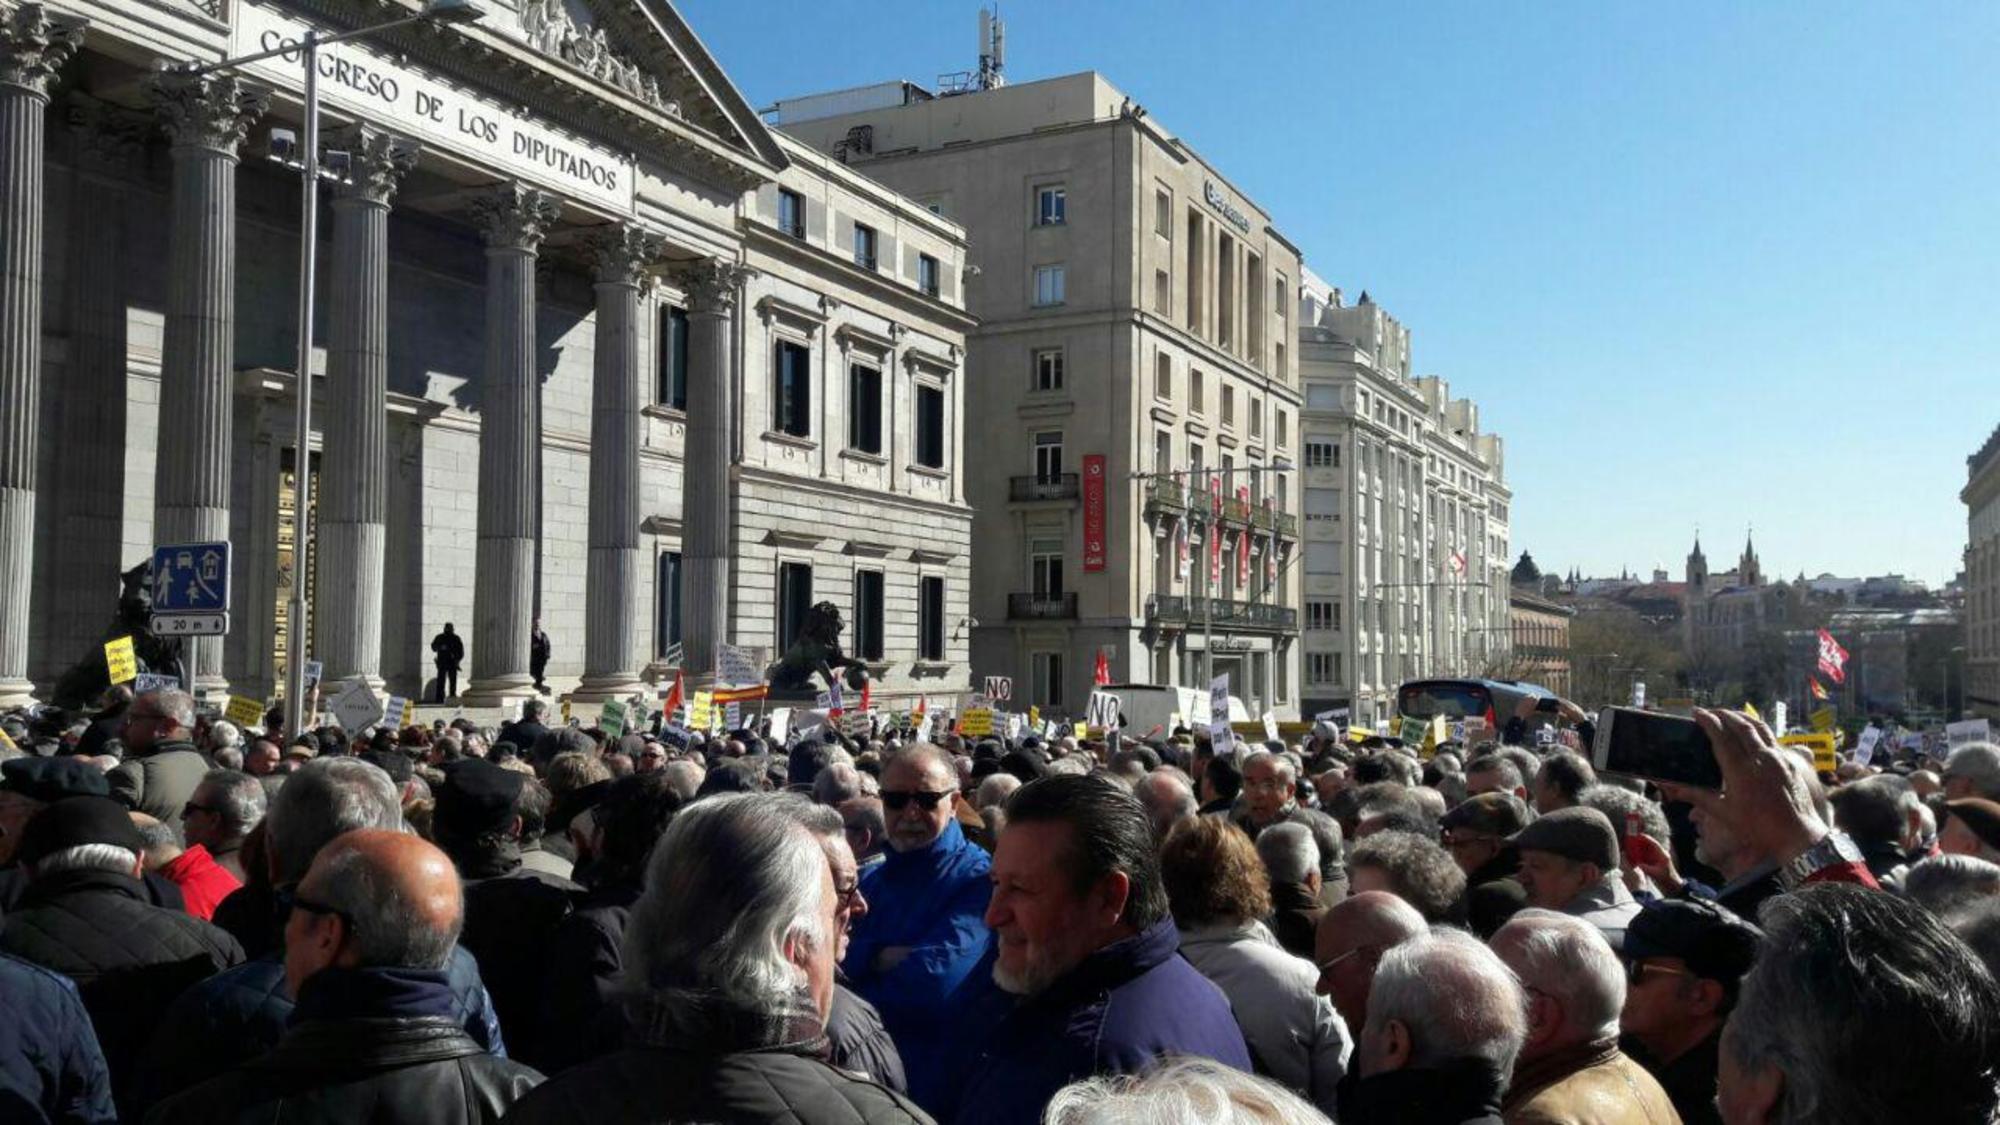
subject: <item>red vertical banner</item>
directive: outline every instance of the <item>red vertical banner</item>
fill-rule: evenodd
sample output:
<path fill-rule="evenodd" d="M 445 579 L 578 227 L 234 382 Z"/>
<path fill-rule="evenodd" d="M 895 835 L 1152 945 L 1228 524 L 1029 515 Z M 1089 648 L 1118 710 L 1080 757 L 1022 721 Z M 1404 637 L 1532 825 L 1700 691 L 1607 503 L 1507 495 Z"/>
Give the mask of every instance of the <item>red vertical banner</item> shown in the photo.
<path fill-rule="evenodd" d="M 1250 579 L 1250 531 L 1246 528 L 1239 531 L 1237 538 L 1237 582 L 1239 587 L 1247 589 Z M 1237 497 L 1247 520 L 1250 501 L 1250 489 L 1246 486 L 1238 486 Z"/>
<path fill-rule="evenodd" d="M 1208 597 L 1218 597 L 1221 581 L 1221 558 L 1222 530 L 1219 520 L 1210 523 L 1206 530 L 1209 552 L 1209 565 L 1210 571 Z"/>
<path fill-rule="evenodd" d="M 1100 572 L 1106 568 L 1106 457 L 1100 454 L 1084 455 L 1082 476 L 1084 519 L 1084 541 L 1083 564 L 1085 572 Z"/>

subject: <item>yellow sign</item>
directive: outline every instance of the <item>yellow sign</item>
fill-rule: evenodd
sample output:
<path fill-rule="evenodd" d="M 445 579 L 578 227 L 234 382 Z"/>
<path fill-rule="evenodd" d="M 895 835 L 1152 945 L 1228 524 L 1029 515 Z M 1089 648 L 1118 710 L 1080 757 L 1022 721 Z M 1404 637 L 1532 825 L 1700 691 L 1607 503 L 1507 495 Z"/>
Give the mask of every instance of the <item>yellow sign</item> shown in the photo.
<path fill-rule="evenodd" d="M 261 723 L 264 711 L 263 701 L 254 698 L 233 695 L 229 697 L 225 713 L 228 719 L 240 725 L 253 726 Z"/>
<path fill-rule="evenodd" d="M 1083 739 L 1089 737 L 1089 729 L 1086 723 L 1077 721 L 1074 725 L 1074 734 L 1079 739 Z"/>
<path fill-rule="evenodd" d="M 1814 731 L 1825 733 L 1832 732 L 1836 726 L 1837 714 L 1835 709 L 1831 707 L 1822 707 L 1811 712 L 1809 716 L 1810 725 Z"/>
<path fill-rule="evenodd" d="M 565 726 L 572 720 L 572 702 L 570 698 L 564 697 L 561 702 L 561 716 Z"/>
<path fill-rule="evenodd" d="M 1031 705 L 1028 712 L 1030 725 L 1039 729 L 1041 724 L 1041 719 L 1038 705 Z"/>
<path fill-rule="evenodd" d="M 1789 746 L 1805 746 L 1812 750 L 1815 772 L 1832 773 L 1838 769 L 1837 736 L 1829 733 L 1808 734 L 1790 734 L 1780 738 L 1780 743 Z"/>
<path fill-rule="evenodd" d="M 715 717 L 714 696 L 712 691 L 697 691 L 692 700 L 688 722 L 689 729 L 704 732 L 710 729 Z"/>
<path fill-rule="evenodd" d="M 137 678 L 138 670 L 133 639 L 130 635 L 105 642 L 104 646 L 109 682 L 113 684 L 129 683 Z"/>
<path fill-rule="evenodd" d="M 968 708 L 961 716 L 959 722 L 959 733 L 968 736 L 985 736 L 993 734 L 993 711 L 989 708 Z"/>
<path fill-rule="evenodd" d="M 1347 742 L 1354 744 L 1359 744 L 1364 742 L 1371 736 L 1372 732 L 1358 725 L 1350 726 L 1347 732 Z"/>

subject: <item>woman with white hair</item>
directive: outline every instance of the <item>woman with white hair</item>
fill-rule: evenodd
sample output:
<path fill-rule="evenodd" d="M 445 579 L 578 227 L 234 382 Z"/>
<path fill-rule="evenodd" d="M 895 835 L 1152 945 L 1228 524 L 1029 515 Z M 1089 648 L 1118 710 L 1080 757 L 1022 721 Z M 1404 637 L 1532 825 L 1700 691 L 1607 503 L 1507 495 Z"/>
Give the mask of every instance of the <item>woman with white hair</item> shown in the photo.
<path fill-rule="evenodd" d="M 784 1121 L 807 1125 L 903 1125 L 929 1121 L 911 1101 L 877 1084 L 821 1062 L 834 983 L 840 897 L 820 842 L 785 808 L 783 795 L 754 793 L 705 797 L 678 813 L 648 860 L 644 893 L 632 909 L 623 950 L 629 1035 L 626 1048 L 564 1072 L 515 1106 L 506 1119 L 514 1123 L 699 1121 L 728 1125 Z"/>
<path fill-rule="evenodd" d="M 1330 1120 L 1309 1104 L 1280 1085 L 1204 1058 L 1184 1057 L 1132 1077 L 1088 1079 L 1063 1088 L 1051 1102 L 1043 1118 L 1044 1125 L 1126 1125 L 1135 1121 L 1155 1125 L 1306 1125 Z"/>

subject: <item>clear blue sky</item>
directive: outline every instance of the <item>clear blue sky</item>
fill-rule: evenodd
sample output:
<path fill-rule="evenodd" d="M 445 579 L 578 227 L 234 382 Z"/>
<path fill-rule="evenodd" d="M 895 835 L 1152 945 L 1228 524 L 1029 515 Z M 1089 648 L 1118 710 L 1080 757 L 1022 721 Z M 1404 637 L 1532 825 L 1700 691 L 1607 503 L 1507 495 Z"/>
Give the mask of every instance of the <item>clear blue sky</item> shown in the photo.
<path fill-rule="evenodd" d="M 1767 572 L 1903 573 L 1938 583 L 1956 573 L 1964 541 L 1964 461 L 2000 420 L 2000 3 L 1786 3 L 1663 5 L 1583 3 L 1215 4 L 1043 0 L 1007 3 L 1008 76 L 1017 82 L 1093 68 L 1134 97 L 1276 216 L 1316 272 L 1353 294 L 1364 288 L 1413 330 L 1416 371 L 1443 375 L 1507 441 L 1515 544 L 1547 567 L 1608 574 L 1665 561 L 1676 576 L 1696 524 L 1713 565 L 1728 565 L 1752 522 Z M 683 0 L 682 9 L 751 103 L 898 77 L 922 82 L 975 64 L 977 4 L 906 0 L 809 3 Z"/>

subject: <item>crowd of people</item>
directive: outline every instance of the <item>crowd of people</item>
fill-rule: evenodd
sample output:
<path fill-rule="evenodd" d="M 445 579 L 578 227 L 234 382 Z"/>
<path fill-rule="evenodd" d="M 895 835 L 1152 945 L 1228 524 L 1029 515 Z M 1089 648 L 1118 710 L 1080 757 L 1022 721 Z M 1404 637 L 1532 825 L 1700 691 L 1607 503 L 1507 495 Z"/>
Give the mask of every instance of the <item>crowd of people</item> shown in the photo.
<path fill-rule="evenodd" d="M 202 715 L 184 693 L 112 691 L 100 713 L 7 715 L 0 764 L 0 1120 L 11 1122 L 763 1122 L 987 1125 L 1236 1122 L 1661 1125 L 1673 1122 L 1992 1125 L 2000 1100 L 2000 747 L 1964 745 L 1945 760 L 1821 774 L 1753 717 L 1698 711 L 1725 780 L 1711 791 L 1598 775 L 1574 750 L 1526 744 L 1531 700 L 1490 743 L 1429 751 L 1322 730 L 1295 744 L 1215 743 L 1185 729 L 1157 739 L 843 737 L 829 725 L 773 741 L 766 726 L 708 738 L 551 725 L 539 699 L 505 725 L 251 731 Z"/>

